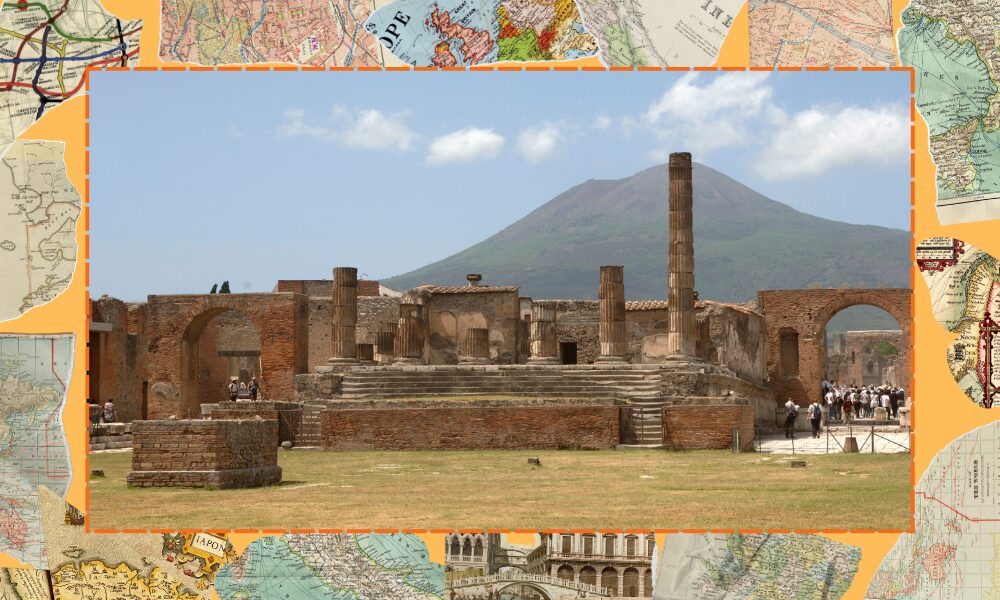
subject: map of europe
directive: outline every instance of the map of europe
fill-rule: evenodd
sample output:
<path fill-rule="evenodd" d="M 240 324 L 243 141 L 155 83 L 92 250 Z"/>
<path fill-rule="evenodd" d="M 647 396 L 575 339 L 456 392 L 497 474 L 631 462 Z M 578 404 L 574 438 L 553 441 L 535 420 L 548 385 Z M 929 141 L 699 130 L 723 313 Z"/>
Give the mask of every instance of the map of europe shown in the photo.
<path fill-rule="evenodd" d="M 596 55 L 598 49 L 597 41 L 585 28 L 575 0 L 399 0 L 376 11 L 365 25 L 366 30 L 384 46 L 403 62 L 416 66 L 459 67 L 509 61 L 566 60 Z"/>
<path fill-rule="evenodd" d="M 62 428 L 62 412 L 70 379 L 73 355 L 73 336 L 56 336 L 0 335 L 0 551 L 11 555 L 24 563 L 40 568 L 48 566 L 37 487 L 43 484 L 60 496 L 66 494 L 70 477 L 70 466 L 67 443 Z"/>
<path fill-rule="evenodd" d="M 958 336 L 946 354 L 950 370 L 961 388 L 975 403 L 986 408 L 1000 407 L 1000 275 L 997 258 L 960 240 L 948 237 L 936 237 L 924 241 L 917 246 L 916 253 L 917 264 L 929 288 L 935 316 L 941 325 Z"/>
<path fill-rule="evenodd" d="M 123 21 L 104 11 L 98 0 L 6 0 L 0 8 L 0 112 L 0 156 L 35 121 L 47 111 L 79 93 L 84 87 L 84 75 L 88 67 L 108 65 L 129 66 L 138 62 L 141 21 Z"/>
<path fill-rule="evenodd" d="M 162 25 L 160 54 L 163 60 L 208 65 L 259 63 L 286 63 L 317 66 L 381 66 L 386 64 L 383 50 L 363 29 L 364 23 L 383 0 L 298 0 L 294 1 L 270 0 L 163 0 L 161 5 Z"/>
<path fill-rule="evenodd" d="M 895 53 L 892 29 L 892 0 L 750 0 L 749 17 L 750 65 L 771 67 L 788 66 L 796 67 L 877 66 L 895 66 Z"/>
<path fill-rule="evenodd" d="M 323 600 L 442 600 L 444 595 L 444 566 L 430 562 L 426 545 L 418 536 L 405 534 L 297 534 L 278 537 L 263 537 L 252 542 L 237 561 L 221 569 L 216 580 L 216 589 L 222 600 L 282 600 L 288 598 Z"/>
<path fill-rule="evenodd" d="M 839 543 L 817 535 L 799 534 L 674 534 L 667 536 L 653 596 L 654 600 L 737 600 L 749 598 L 775 598 L 801 600 L 837 600 L 848 590 L 857 571 L 861 556 L 861 548 Z"/>
<path fill-rule="evenodd" d="M 4 282 L 0 292 L 0 321 L 14 318 L 31 308 L 44 304 L 66 289 L 72 279 L 77 255 L 76 224 L 81 211 L 81 197 L 66 175 L 61 142 L 19 141 L 12 145 L 2 159 L 3 168 L 0 172 L 0 279 Z"/>
<path fill-rule="evenodd" d="M 916 105 L 929 130 L 931 154 L 937 168 L 937 201 L 939 218 L 943 224 L 1000 218 L 1000 47 L 1000 13 L 994 0 L 914 0 L 902 13 L 903 26 L 898 36 L 901 65 L 914 68 L 916 79 Z"/>
<path fill-rule="evenodd" d="M 915 487 L 915 528 L 913 533 L 904 533 L 883 561 L 868 588 L 866 598 L 881 600 L 913 600 L 931 598 L 954 600 L 988 600 L 997 598 L 1000 591 L 1000 460 L 1000 423 L 995 422 L 959 437 L 936 456 Z"/>

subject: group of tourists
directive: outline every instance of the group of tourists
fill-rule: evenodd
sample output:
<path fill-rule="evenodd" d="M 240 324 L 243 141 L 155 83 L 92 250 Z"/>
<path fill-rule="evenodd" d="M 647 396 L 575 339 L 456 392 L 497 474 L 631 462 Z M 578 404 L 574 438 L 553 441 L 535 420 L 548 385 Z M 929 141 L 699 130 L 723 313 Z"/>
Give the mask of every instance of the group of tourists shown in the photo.
<path fill-rule="evenodd" d="M 245 398 L 249 397 L 252 401 L 256 401 L 260 392 L 260 385 L 255 377 L 248 383 L 240 381 L 236 378 L 232 378 L 227 388 L 230 401 L 235 401 L 241 397 Z"/>
<path fill-rule="evenodd" d="M 900 406 L 905 405 L 905 392 L 902 388 L 888 385 L 850 386 L 838 385 L 836 381 L 824 379 L 822 383 L 822 396 L 807 407 L 807 416 L 812 428 L 812 437 L 819 438 L 824 409 L 827 413 L 829 420 L 841 420 L 848 424 L 859 418 L 874 418 L 876 410 L 881 407 L 886 410 L 886 416 L 893 419 L 898 418 Z M 790 397 L 785 404 L 785 437 L 790 439 L 794 437 L 794 428 L 799 412 L 799 405 Z"/>

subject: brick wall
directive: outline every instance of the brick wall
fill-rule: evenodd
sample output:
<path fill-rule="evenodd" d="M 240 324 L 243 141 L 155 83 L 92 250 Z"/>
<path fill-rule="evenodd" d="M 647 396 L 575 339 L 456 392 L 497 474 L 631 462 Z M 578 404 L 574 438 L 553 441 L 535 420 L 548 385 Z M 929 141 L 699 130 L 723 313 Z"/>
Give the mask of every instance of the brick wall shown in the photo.
<path fill-rule="evenodd" d="M 277 466 L 278 424 L 275 420 L 168 420 L 164 421 L 137 421 L 132 424 L 133 457 L 132 471 L 128 476 L 128 485 L 135 487 L 191 487 L 212 486 L 221 488 L 258 486 L 276 483 L 281 479 L 281 469 Z"/>
<path fill-rule="evenodd" d="M 666 406 L 663 410 L 664 438 L 664 447 L 674 450 L 722 449 L 732 448 L 733 440 L 733 428 L 738 426 L 740 433 L 741 450 L 752 450 L 754 442 L 754 407 L 745 405 L 710 405 L 708 406 Z"/>
<path fill-rule="evenodd" d="M 459 449 L 468 450 L 491 449 L 603 449 L 615 447 L 619 440 L 619 409 L 616 405 L 601 406 L 569 406 L 481 408 L 367 409 L 327 409 L 322 416 L 323 446 L 329 450 L 402 450 Z"/>
<path fill-rule="evenodd" d="M 209 408 L 208 415 L 211 419 L 223 420 L 234 419 L 253 419 L 256 415 L 266 420 L 276 420 L 279 424 L 278 443 L 288 441 L 296 446 L 301 435 L 302 425 L 302 405 L 298 403 L 261 401 L 253 402 L 240 401 L 238 402 L 224 402 L 213 405 L 203 405 Z"/>

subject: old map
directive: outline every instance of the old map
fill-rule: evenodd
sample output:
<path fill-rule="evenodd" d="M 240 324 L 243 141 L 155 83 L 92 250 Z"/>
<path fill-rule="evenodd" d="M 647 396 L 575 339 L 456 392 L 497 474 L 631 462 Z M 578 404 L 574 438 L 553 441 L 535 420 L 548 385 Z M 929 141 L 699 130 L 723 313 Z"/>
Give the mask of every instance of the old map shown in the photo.
<path fill-rule="evenodd" d="M 943 224 L 1000 218 L 1000 48 L 1000 12 L 994 0 L 914 0 L 902 13 L 903 26 L 898 35 L 901 64 L 915 69 L 917 108 L 929 128 L 931 154 L 937 168 L 937 199 L 939 218 Z"/>
<path fill-rule="evenodd" d="M 947 357 L 950 369 L 958 384 L 975 403 L 987 408 L 1000 407 L 1000 275 L 996 258 L 958 239 L 939 237 L 923 241 L 916 249 L 917 264 L 929 288 L 935 316 L 941 325 L 958 336 L 948 351 Z"/>
<path fill-rule="evenodd" d="M 386 64 L 385 54 L 375 40 L 364 31 L 363 24 L 383 0 L 299 0 L 292 2 L 273 0 L 163 0 L 161 5 L 162 27 L 160 54 L 163 60 L 209 65 L 257 63 L 287 63 L 318 66 L 380 66 Z"/>
<path fill-rule="evenodd" d="M 66 493 L 70 477 L 70 463 L 61 417 L 72 368 L 73 336 L 27 336 L 0 335 L 0 551 L 11 555 L 24 563 L 42 568 L 47 565 L 37 487 L 43 484 L 61 495 Z"/>
<path fill-rule="evenodd" d="M 832 541 L 821 536 L 802 534 L 676 534 L 667 536 L 653 595 L 654 600 L 735 600 L 749 598 L 776 598 L 802 600 L 837 600 L 850 587 L 861 557 L 861 549 Z"/>
<path fill-rule="evenodd" d="M 889 66 L 895 64 L 894 40 L 892 33 L 892 0 L 750 0 L 749 15 L 750 65 L 771 67 L 788 66 L 796 67 L 805 66 Z"/>
<path fill-rule="evenodd" d="M 61 142 L 17 141 L 2 159 L 3 168 L 0 172 L 0 280 L 4 281 L 0 293 L 0 321 L 14 318 L 31 308 L 46 303 L 67 288 L 73 275 L 77 257 L 76 223 L 81 211 L 80 195 L 66 176 Z"/>
<path fill-rule="evenodd" d="M 565 60 L 592 56 L 598 52 L 597 40 L 585 29 L 576 1 L 572 0 L 442 0 L 431 2 L 424 0 L 398 0 L 374 13 L 365 26 L 368 32 L 403 62 L 416 66 L 456 67 L 511 61 Z"/>
<path fill-rule="evenodd" d="M 882 600 L 913 600 L 931 598 L 954 600 L 991 600 L 1000 596 L 1000 468 L 1000 423 L 994 423 L 961 436 L 936 456 L 915 487 L 915 533 L 904 533 L 882 563 L 867 591 L 866 598 Z"/>
<path fill-rule="evenodd" d="M 430 562 L 426 545 L 418 536 L 403 534 L 297 534 L 278 537 L 266 537 L 253 541 L 237 561 L 221 570 L 216 581 L 216 588 L 221 600 L 282 600 L 288 598 L 303 598 L 333 600 L 442 600 L 444 593 L 444 566 Z"/>
<path fill-rule="evenodd" d="M 609 66 L 709 66 L 714 63 L 735 17 L 742 7 L 744 0 L 674 0 L 670 2 L 655 0 L 577 0 L 587 29 L 598 38 L 601 60 Z"/>
<path fill-rule="evenodd" d="M 123 21 L 104 11 L 98 0 L 5 0 L 0 11 L 0 151 L 0 156 L 15 139 L 48 110 L 79 93 L 84 88 L 84 73 L 89 66 L 112 65 L 126 66 L 138 63 L 139 41 L 142 23 Z"/>
<path fill-rule="evenodd" d="M 55 598 L 62 600 L 126 600 L 136 598 L 151 600 L 199 600 L 211 598 L 216 575 L 221 568 L 235 558 L 235 553 L 226 536 L 202 533 L 166 534 L 99 534 L 86 532 L 83 513 L 42 487 L 39 492 L 42 502 L 43 522 L 48 548 L 48 566 Z"/>
<path fill-rule="evenodd" d="M 48 600 L 52 598 L 47 570 L 36 569 L 10 568 L 8 569 L 0 569 L 0 600 Z"/>

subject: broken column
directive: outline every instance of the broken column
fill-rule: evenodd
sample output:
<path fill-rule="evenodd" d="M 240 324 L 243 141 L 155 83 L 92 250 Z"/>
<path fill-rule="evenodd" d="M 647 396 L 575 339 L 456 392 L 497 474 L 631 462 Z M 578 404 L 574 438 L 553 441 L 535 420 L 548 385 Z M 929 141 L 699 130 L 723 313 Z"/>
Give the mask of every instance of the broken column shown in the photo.
<path fill-rule="evenodd" d="M 460 363 L 475 364 L 490 364 L 490 353 L 489 328 L 473 328 L 466 331 L 462 354 L 460 358 Z"/>
<path fill-rule="evenodd" d="M 600 318 L 599 329 L 600 354 L 596 361 L 602 363 L 616 363 L 625 362 L 627 346 L 626 335 L 624 288 L 623 277 L 623 266 L 602 266 L 600 270 L 599 301 Z"/>
<path fill-rule="evenodd" d="M 376 335 L 376 354 L 375 359 L 380 364 L 388 364 L 393 362 L 396 356 L 395 347 L 396 335 L 395 331 L 379 331 Z"/>
<path fill-rule="evenodd" d="M 669 261 L 668 284 L 668 325 L 667 354 L 676 357 L 695 357 L 694 268 L 694 257 L 692 221 L 693 192 L 692 183 L 692 161 L 690 153 L 671 153 L 669 160 Z"/>
<path fill-rule="evenodd" d="M 531 342 L 531 355 L 527 362 L 534 364 L 559 364 L 556 323 L 556 307 L 554 302 L 537 302 L 532 305 L 531 314 L 530 336 Z"/>
<path fill-rule="evenodd" d="M 399 324 L 396 339 L 397 343 L 396 350 L 396 363 L 405 364 L 423 364 L 424 338 L 424 330 L 422 316 L 422 306 L 418 304 L 402 303 L 399 306 Z"/>
<path fill-rule="evenodd" d="M 333 270 L 333 284 L 332 299 L 333 309 L 332 338 L 333 356 L 328 360 L 332 364 L 357 364 L 356 332 L 358 287 L 357 276 L 357 269 L 352 267 L 338 267 Z"/>
<path fill-rule="evenodd" d="M 362 365 L 374 365 L 374 344 L 360 343 L 357 346 L 357 353 L 358 359 Z"/>

